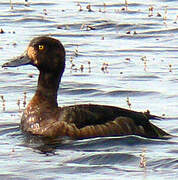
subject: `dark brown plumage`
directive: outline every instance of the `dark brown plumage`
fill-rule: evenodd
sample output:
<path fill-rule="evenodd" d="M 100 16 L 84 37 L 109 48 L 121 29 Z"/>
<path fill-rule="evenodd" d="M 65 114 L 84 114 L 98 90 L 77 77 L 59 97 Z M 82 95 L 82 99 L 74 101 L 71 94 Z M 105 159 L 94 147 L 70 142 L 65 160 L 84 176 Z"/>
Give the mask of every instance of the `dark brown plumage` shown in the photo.
<path fill-rule="evenodd" d="M 28 105 L 23 114 L 21 121 L 21 129 L 26 132 L 37 135 L 54 138 L 61 136 L 67 136 L 78 139 L 94 137 L 108 136 L 137 135 L 152 138 L 159 138 L 168 137 L 169 134 L 152 124 L 148 119 L 155 119 L 158 117 L 148 114 L 150 113 L 145 113 L 133 111 L 117 107 L 102 105 L 88 104 L 84 104 L 62 107 L 58 107 L 57 100 L 57 93 L 60 82 L 65 66 L 65 50 L 62 44 L 56 39 L 49 37 L 37 37 L 32 40 L 29 45 L 26 53 L 12 61 L 3 65 L 3 67 L 14 67 L 27 64 L 30 64 L 37 67 L 40 72 L 36 93 Z"/>

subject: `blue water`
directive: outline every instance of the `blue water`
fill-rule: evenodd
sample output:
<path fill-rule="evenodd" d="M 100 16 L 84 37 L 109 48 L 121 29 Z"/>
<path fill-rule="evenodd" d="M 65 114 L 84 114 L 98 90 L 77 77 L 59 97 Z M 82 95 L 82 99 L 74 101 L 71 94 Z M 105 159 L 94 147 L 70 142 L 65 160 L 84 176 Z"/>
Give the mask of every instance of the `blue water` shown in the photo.
<path fill-rule="evenodd" d="M 0 28 L 5 32 L 0 34 L 0 66 L 13 57 L 22 54 L 33 37 L 41 35 L 50 35 L 60 40 L 66 48 L 67 58 L 66 69 L 62 80 L 58 97 L 59 106 L 82 103 L 92 103 L 112 105 L 128 108 L 127 98 L 129 98 L 132 110 L 145 111 L 149 109 L 152 114 L 164 116 L 162 121 L 151 121 L 176 137 L 166 140 L 155 140 L 142 138 L 135 136 L 98 138 L 82 140 L 74 140 L 66 139 L 56 142 L 50 142 L 34 137 L 27 137 L 19 130 L 19 124 L 24 105 L 24 92 L 27 93 L 27 104 L 35 92 L 38 72 L 34 67 L 28 66 L 16 68 L 0 69 L 0 97 L 0 114 L 0 179 L 77 179 L 98 180 L 129 179 L 138 180 L 163 179 L 174 180 L 178 179 L 178 140 L 177 136 L 178 130 L 178 19 L 178 2 L 174 0 L 163 1 L 159 0 L 145 1 L 137 0 L 128 0 L 127 11 L 123 0 L 99 1 L 100 0 L 86 1 L 82 0 L 78 1 L 73 0 L 67 1 L 48 0 L 44 1 L 29 1 L 27 5 L 23 0 L 12 0 L 13 9 L 10 8 L 9 1 L 1 0 L 0 5 Z M 141 157 L 143 153 L 146 160 L 146 167 L 140 167 Z M 86 7 L 90 2 L 92 11 L 88 12 Z M 102 72 L 103 63 L 108 64 L 106 70 Z M 82 64 L 84 67 L 84 71 L 79 70 Z M 72 62 L 75 66 L 71 68 Z M 149 12 L 149 8 L 154 10 Z M 82 11 L 79 11 L 81 5 Z"/>

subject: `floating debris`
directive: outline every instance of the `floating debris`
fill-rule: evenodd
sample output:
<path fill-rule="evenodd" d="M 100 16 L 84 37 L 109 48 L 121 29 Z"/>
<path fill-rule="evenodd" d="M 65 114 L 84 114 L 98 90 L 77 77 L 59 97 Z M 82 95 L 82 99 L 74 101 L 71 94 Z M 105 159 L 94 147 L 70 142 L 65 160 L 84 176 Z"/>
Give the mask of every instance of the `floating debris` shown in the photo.
<path fill-rule="evenodd" d="M 18 98 L 17 103 L 19 110 L 20 112 L 20 98 L 19 100 Z"/>
<path fill-rule="evenodd" d="M 169 72 L 172 72 L 172 66 L 173 65 L 169 64 Z"/>
<path fill-rule="evenodd" d="M 15 31 L 8 31 L 9 34 L 12 34 L 10 33 L 15 34 Z"/>
<path fill-rule="evenodd" d="M 44 16 L 45 15 L 47 15 L 47 9 L 43 9 Z"/>
<path fill-rule="evenodd" d="M 84 29 L 85 25 L 86 24 L 82 24 L 80 28 L 80 30 Z"/>
<path fill-rule="evenodd" d="M 178 16 L 177 14 L 175 21 L 173 22 L 176 24 L 177 24 Z"/>
<path fill-rule="evenodd" d="M 91 5 L 89 3 L 86 7 L 86 8 L 88 11 L 89 12 L 93 12 L 92 8 L 91 10 Z"/>
<path fill-rule="evenodd" d="M 129 31 L 126 31 L 126 34 L 131 34 L 131 33 L 130 29 Z M 134 30 L 133 35 L 136 35 L 138 33 L 135 31 Z"/>
<path fill-rule="evenodd" d="M 1 28 L 0 30 L 0 34 L 3 34 L 4 32 L 5 31 Z"/>
<path fill-rule="evenodd" d="M 127 31 L 126 34 L 131 34 L 131 31 Z"/>
<path fill-rule="evenodd" d="M 84 70 L 84 65 L 81 65 L 80 68 L 81 72 L 85 71 Z"/>
<path fill-rule="evenodd" d="M 73 62 L 73 57 L 70 58 L 71 68 L 70 67 L 72 73 L 73 67 L 75 67 L 75 64 Z"/>
<path fill-rule="evenodd" d="M 101 66 L 101 71 L 105 72 L 103 73 L 108 73 L 109 72 L 108 69 L 108 63 L 103 63 L 102 68 Z"/>
<path fill-rule="evenodd" d="M 163 20 L 167 20 L 167 7 L 166 5 L 164 13 Z"/>
<path fill-rule="evenodd" d="M 91 73 L 91 65 L 90 67 L 91 63 L 90 60 L 89 62 L 88 60 L 88 72 Z"/>
<path fill-rule="evenodd" d="M 145 147 L 140 155 L 140 159 L 141 157 L 139 167 L 144 168 L 146 168 L 146 159 L 145 155 L 146 149 Z"/>
<path fill-rule="evenodd" d="M 104 9 L 103 13 L 107 12 L 106 11 L 106 3 L 102 4 L 104 5 Z"/>
<path fill-rule="evenodd" d="M 67 24 L 65 27 L 65 30 L 69 30 L 70 28 Z"/>
<path fill-rule="evenodd" d="M 103 11 L 101 8 L 99 8 L 99 12 L 105 13 L 106 11 L 106 3 L 103 3 L 104 9 Z"/>
<path fill-rule="evenodd" d="M 11 0 L 10 1 L 10 5 L 11 11 L 13 9 L 13 5 Z"/>
<path fill-rule="evenodd" d="M 87 24 L 86 30 L 95 30 L 96 28 L 94 26 L 88 25 Z"/>
<path fill-rule="evenodd" d="M 5 110 L 5 101 L 4 96 L 1 96 L 2 104 L 2 108 L 4 112 Z"/>
<path fill-rule="evenodd" d="M 30 2 L 29 4 L 28 0 L 25 0 L 25 4 L 23 4 L 27 7 L 31 6 L 30 5 Z"/>
<path fill-rule="evenodd" d="M 82 7 L 80 3 L 77 3 L 77 6 L 79 6 L 79 11 L 83 11 Z"/>
<path fill-rule="evenodd" d="M 24 92 L 23 107 L 25 107 L 27 103 L 26 102 L 27 98 L 26 94 L 28 93 Z"/>
<path fill-rule="evenodd" d="M 132 59 L 128 58 L 125 58 L 126 61 L 130 61 Z"/>
<path fill-rule="evenodd" d="M 28 77 L 33 78 L 35 76 L 33 74 L 29 74 Z"/>
<path fill-rule="evenodd" d="M 76 73 L 78 70 L 77 66 L 76 68 L 73 69 Z"/>
<path fill-rule="evenodd" d="M 17 43 L 14 42 L 12 45 L 15 47 L 17 46 Z"/>
<path fill-rule="evenodd" d="M 167 29 L 167 26 L 168 28 L 167 23 L 165 20 L 163 23 Z"/>
<path fill-rule="evenodd" d="M 154 16 L 153 15 L 153 13 L 154 7 L 152 6 L 149 7 L 149 12 L 148 17 Z"/>
<path fill-rule="evenodd" d="M 147 69 L 147 60 L 146 56 L 142 56 L 141 59 L 144 63 L 144 71 L 148 70 Z"/>
<path fill-rule="evenodd" d="M 128 4 L 127 0 L 125 0 L 125 10 L 128 11 Z"/>
<path fill-rule="evenodd" d="M 82 24 L 80 28 L 80 30 L 84 29 L 85 27 L 87 31 L 91 30 L 95 30 L 96 28 L 94 26 L 90 25 Z"/>
<path fill-rule="evenodd" d="M 88 69 L 88 73 L 91 73 L 91 65 L 90 67 L 91 63 L 90 61 L 86 62 L 88 63 L 88 68 L 85 68 L 85 66 L 83 64 L 78 67 L 76 67 L 78 66 L 73 63 L 73 57 L 71 57 L 70 60 L 70 65 L 71 63 L 70 70 L 71 74 L 74 70 L 74 72 L 81 71 L 83 74 L 84 70 L 84 69 Z"/>
<path fill-rule="evenodd" d="M 62 29 L 62 25 L 57 25 L 57 29 Z"/>
<path fill-rule="evenodd" d="M 161 17 L 162 16 L 158 11 L 157 16 L 157 17 Z"/>
<path fill-rule="evenodd" d="M 130 110 L 131 108 L 131 103 L 129 99 L 129 98 L 128 96 L 126 101 L 129 108 Z"/>

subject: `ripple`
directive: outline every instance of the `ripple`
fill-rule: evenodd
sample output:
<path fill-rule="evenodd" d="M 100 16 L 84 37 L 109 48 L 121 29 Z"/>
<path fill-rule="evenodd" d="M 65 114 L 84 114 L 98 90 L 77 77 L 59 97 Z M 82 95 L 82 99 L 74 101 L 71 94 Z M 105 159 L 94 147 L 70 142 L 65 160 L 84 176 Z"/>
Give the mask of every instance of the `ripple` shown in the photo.
<path fill-rule="evenodd" d="M 173 141 L 170 141 L 162 139 L 158 140 L 145 138 L 133 135 L 127 135 L 129 136 L 113 137 L 105 137 L 99 138 L 101 137 L 95 138 L 91 138 L 82 140 L 72 141 L 65 141 L 61 144 L 55 144 L 57 145 L 56 148 L 61 149 L 67 150 L 72 149 L 77 151 L 90 152 L 101 152 L 101 155 L 103 152 L 107 152 L 112 151 L 110 152 L 116 151 L 120 151 L 123 149 L 125 150 L 129 148 L 129 147 L 133 147 L 134 149 L 137 144 L 137 146 L 142 145 L 166 145 L 166 144 L 169 145 L 169 144 L 176 145 L 177 143 Z"/>
<path fill-rule="evenodd" d="M 160 160 L 152 161 L 148 163 L 148 166 L 152 166 L 154 170 L 155 168 L 155 170 L 158 169 L 163 169 L 161 168 L 168 169 L 166 168 L 171 169 L 177 169 L 178 167 L 178 159 L 177 161 L 176 157 L 174 158 L 165 158 Z"/>
<path fill-rule="evenodd" d="M 22 23 L 37 22 L 55 22 L 50 20 L 49 20 L 43 17 L 44 16 L 40 16 L 38 17 L 28 17 L 15 20 L 14 20 L 11 22 L 18 23 Z"/>
<path fill-rule="evenodd" d="M 133 76 L 125 76 L 121 79 L 119 80 L 122 81 L 148 81 L 156 79 L 160 79 L 160 77 L 156 75 L 140 75 L 136 76 L 132 75 Z"/>
<path fill-rule="evenodd" d="M 19 130 L 19 127 L 13 128 L 3 129 L 3 131 L 1 126 L 0 129 L 0 135 L 8 134 Z M 18 124 L 18 126 L 19 126 L 19 125 Z"/>
<path fill-rule="evenodd" d="M 174 33 L 178 33 L 178 28 L 170 28 L 166 29 L 162 29 L 161 31 L 161 29 L 150 31 L 146 31 L 138 34 L 153 34 L 151 35 L 156 34 L 158 34 L 156 35 L 161 34 L 167 34 Z"/>
<path fill-rule="evenodd" d="M 106 92 L 105 95 L 109 96 L 107 95 L 115 97 L 120 96 L 126 96 L 130 97 L 141 96 L 153 95 L 157 95 L 161 93 L 153 91 L 136 91 L 132 90 L 134 91 L 129 90 L 131 91 L 127 90 L 116 90 L 114 91 Z"/>
<path fill-rule="evenodd" d="M 7 135 L 8 133 L 8 135 L 12 133 L 14 133 L 18 131 L 19 131 L 19 124 L 15 123 L 2 123 L 4 124 L 0 124 L 0 135 L 2 136 L 3 135 Z"/>
<path fill-rule="evenodd" d="M 64 91 L 61 91 L 66 94 L 75 95 L 80 95 L 84 94 L 85 95 L 90 94 L 91 95 L 98 94 L 102 94 L 102 91 L 92 88 L 86 88 L 88 89 L 81 88 L 77 89 L 77 88 L 73 89 L 69 89 Z"/>
<path fill-rule="evenodd" d="M 67 161 L 64 163 L 73 164 L 80 164 L 97 165 L 109 165 L 118 164 L 125 163 L 123 164 L 131 163 L 137 161 L 138 161 L 138 157 L 136 157 L 136 156 L 124 153 L 118 153 L 110 152 L 108 153 L 104 153 L 100 154 L 92 155 L 85 156 L 71 161 Z"/>

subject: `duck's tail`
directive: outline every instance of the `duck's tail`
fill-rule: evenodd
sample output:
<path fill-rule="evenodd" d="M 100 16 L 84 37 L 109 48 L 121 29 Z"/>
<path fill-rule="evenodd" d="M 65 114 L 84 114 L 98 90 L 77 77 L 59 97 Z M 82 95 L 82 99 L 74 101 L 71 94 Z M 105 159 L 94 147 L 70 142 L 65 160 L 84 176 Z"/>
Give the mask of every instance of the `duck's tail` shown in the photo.
<path fill-rule="evenodd" d="M 150 122 L 150 125 L 148 130 L 146 131 L 151 131 L 152 133 L 153 135 L 154 133 L 155 138 L 157 135 L 157 138 L 170 138 L 171 136 L 171 135 L 160 128 L 156 126 Z M 159 120 L 166 119 L 163 117 L 150 114 L 149 110 L 147 110 L 147 111 L 143 113 L 148 119 Z"/>
<path fill-rule="evenodd" d="M 170 134 L 158 127 L 151 123 L 150 124 L 151 128 L 154 134 L 158 136 L 155 138 L 167 139 L 172 137 Z"/>

